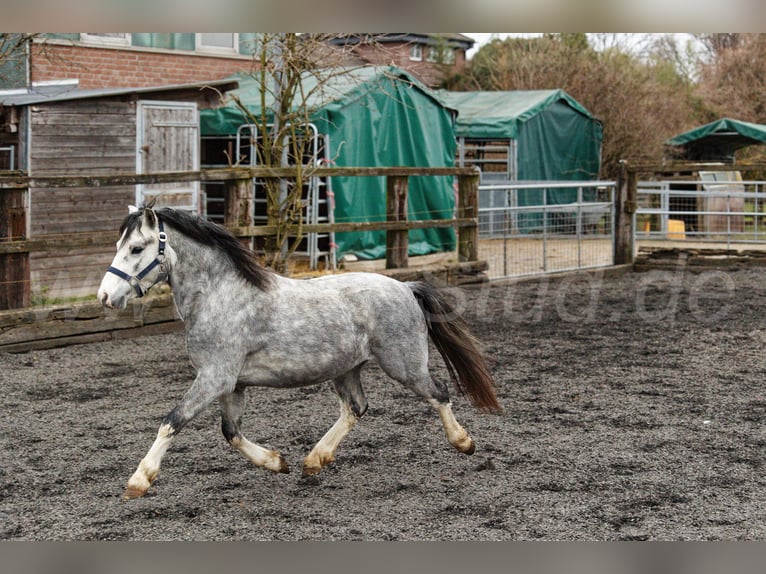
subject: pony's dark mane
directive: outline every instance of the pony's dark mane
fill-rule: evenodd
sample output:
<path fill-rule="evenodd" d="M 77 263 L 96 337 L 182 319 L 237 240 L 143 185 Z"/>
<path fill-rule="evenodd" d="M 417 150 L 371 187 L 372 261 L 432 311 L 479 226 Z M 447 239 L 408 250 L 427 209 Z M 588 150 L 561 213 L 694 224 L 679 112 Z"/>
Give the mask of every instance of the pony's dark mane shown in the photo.
<path fill-rule="evenodd" d="M 231 261 L 236 269 L 244 279 L 259 289 L 268 290 L 272 283 L 273 271 L 260 265 L 256 259 L 252 251 L 247 248 L 224 227 L 199 216 L 191 214 L 185 211 L 166 207 L 153 210 L 157 217 L 171 227 L 189 238 L 209 247 L 222 251 Z M 140 227 L 144 211 L 151 206 L 146 206 L 131 214 L 123 221 L 119 231 L 120 235 L 127 231 L 126 237 Z"/>

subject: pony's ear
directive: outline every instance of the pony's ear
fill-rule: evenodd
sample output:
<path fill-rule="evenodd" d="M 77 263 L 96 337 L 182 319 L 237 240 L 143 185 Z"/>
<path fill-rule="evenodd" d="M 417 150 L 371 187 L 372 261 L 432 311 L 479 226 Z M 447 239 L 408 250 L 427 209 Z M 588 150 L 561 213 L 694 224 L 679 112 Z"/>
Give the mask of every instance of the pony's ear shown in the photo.
<path fill-rule="evenodd" d="M 135 213 L 139 211 L 137 207 L 133 205 L 130 205 L 128 206 L 129 214 Z"/>
<path fill-rule="evenodd" d="M 151 229 L 152 228 L 156 227 L 157 223 L 157 219 L 156 215 L 153 210 L 149 208 L 145 208 L 143 211 L 144 223 L 148 225 Z"/>

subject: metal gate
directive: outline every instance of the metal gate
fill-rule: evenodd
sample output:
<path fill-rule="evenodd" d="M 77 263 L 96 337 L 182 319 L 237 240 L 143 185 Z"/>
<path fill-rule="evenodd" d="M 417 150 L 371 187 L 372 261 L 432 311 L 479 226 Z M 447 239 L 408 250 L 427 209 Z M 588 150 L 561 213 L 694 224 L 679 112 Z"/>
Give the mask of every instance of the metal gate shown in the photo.
<path fill-rule="evenodd" d="M 698 171 L 698 178 L 651 181 L 638 181 L 637 186 L 637 210 L 634 215 L 634 244 L 638 247 L 652 248 L 686 247 L 691 248 L 762 249 L 766 241 L 766 181 L 754 180 L 743 180 L 738 170 L 712 172 Z"/>
<path fill-rule="evenodd" d="M 483 181 L 479 187 L 479 258 L 488 262 L 490 279 L 603 267 L 614 263 L 614 205 L 615 183 L 610 181 L 523 182 L 515 181 Z"/>
<path fill-rule="evenodd" d="M 294 166 L 299 160 L 307 171 L 330 162 L 325 154 L 329 147 L 329 136 L 319 133 L 314 124 L 304 124 L 294 132 L 299 141 L 289 142 L 286 135 L 283 148 L 282 167 Z M 304 184 L 302 192 L 303 210 L 303 222 L 307 224 L 334 223 L 334 211 L 330 178 L 325 177 L 309 176 Z M 294 253 L 308 258 L 310 269 L 316 270 L 320 259 L 325 258 L 325 269 L 336 269 L 334 233 L 308 233 L 302 239 L 299 247 Z M 258 156 L 259 136 L 257 126 L 250 124 L 244 124 L 238 128 L 236 143 L 236 158 L 248 157 L 250 166 L 258 166 Z M 257 224 L 267 224 L 267 198 L 264 182 L 256 178 L 254 182 L 253 221 Z M 290 150 L 299 150 L 300 157 L 293 157 Z M 283 193 L 287 195 L 287 182 L 282 181 Z"/>

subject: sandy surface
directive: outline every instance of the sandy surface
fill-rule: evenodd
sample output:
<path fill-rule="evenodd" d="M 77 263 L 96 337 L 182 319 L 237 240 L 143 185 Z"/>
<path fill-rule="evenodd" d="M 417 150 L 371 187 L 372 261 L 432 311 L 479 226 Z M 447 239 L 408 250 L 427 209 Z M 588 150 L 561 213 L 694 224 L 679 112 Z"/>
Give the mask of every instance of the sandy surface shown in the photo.
<path fill-rule="evenodd" d="M 554 279 L 463 290 L 458 294 L 470 323 L 484 343 L 506 412 L 501 417 L 478 413 L 461 397 L 455 397 L 455 413 L 478 444 L 474 456 L 460 455 L 445 441 L 437 415 L 373 365 L 363 375 L 371 409 L 338 450 L 337 461 L 316 477 L 300 479 L 301 460 L 337 417 L 337 403 L 330 384 L 290 391 L 251 389 L 243 429 L 249 439 L 284 453 L 295 472 L 279 476 L 254 467 L 227 445 L 220 431 L 217 407 L 210 407 L 182 432 L 164 460 L 161 475 L 147 497 L 123 503 L 123 486 L 154 439 L 159 422 L 194 378 L 180 333 L 0 357 L 0 538 L 34 540 L 466 540 L 764 539 L 766 535 L 764 348 L 766 344 L 766 272 L 761 268 L 698 273 L 668 272 Z M 446 376 L 440 361 L 433 357 L 434 372 Z"/>

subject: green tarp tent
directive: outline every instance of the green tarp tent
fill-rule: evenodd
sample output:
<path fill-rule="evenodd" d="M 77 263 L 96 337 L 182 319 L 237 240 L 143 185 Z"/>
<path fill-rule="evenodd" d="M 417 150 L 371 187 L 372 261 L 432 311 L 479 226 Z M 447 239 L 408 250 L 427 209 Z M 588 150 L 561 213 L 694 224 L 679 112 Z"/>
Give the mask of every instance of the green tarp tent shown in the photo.
<path fill-rule="evenodd" d="M 439 97 L 449 106 L 457 110 L 456 136 L 468 140 L 502 141 L 514 140 L 516 172 L 514 180 L 529 181 L 595 180 L 599 175 L 603 133 L 601 123 L 580 104 L 563 90 L 522 90 L 520 91 L 438 92 Z M 572 203 L 577 199 L 577 188 L 519 189 L 518 206 L 531 206 Z M 540 213 L 523 216 L 525 231 L 535 231 L 543 221 Z"/>
<path fill-rule="evenodd" d="M 739 149 L 752 145 L 761 144 L 766 144 L 766 125 L 745 122 L 728 118 L 723 118 L 698 127 L 678 135 L 666 141 L 666 145 L 673 146 L 679 148 L 679 153 L 686 159 L 694 161 L 714 161 L 733 162 L 735 153 Z"/>
<path fill-rule="evenodd" d="M 439 97 L 449 106 L 457 110 L 456 136 L 469 139 L 497 141 L 507 139 L 516 141 L 517 165 L 518 170 L 516 180 L 587 180 L 597 178 L 600 166 L 601 143 L 603 138 L 601 124 L 583 106 L 562 90 L 531 90 L 521 91 L 438 92 Z"/>
<path fill-rule="evenodd" d="M 330 147 L 328 155 L 340 167 L 452 167 L 455 157 L 454 112 L 437 99 L 432 92 L 404 71 L 392 67 L 330 68 L 324 73 L 305 74 L 302 90 L 308 95 L 305 104 L 320 134 L 328 136 Z M 335 200 L 335 221 L 384 221 L 386 216 L 386 185 L 384 177 L 333 177 L 332 184 Z M 411 177 L 409 181 L 409 218 L 413 220 L 451 218 L 456 204 L 452 177 Z M 336 233 L 337 254 L 352 253 L 362 258 L 380 258 L 385 256 L 385 231 Z M 243 123 L 252 123 L 241 110 L 232 102 L 221 108 L 201 111 L 201 132 L 203 136 L 233 135 Z M 456 239 L 454 229 L 429 229 L 409 231 L 409 254 L 415 255 L 454 250 Z M 239 76 L 239 89 L 227 93 L 238 98 L 247 109 L 257 117 L 261 108 L 261 93 L 259 82 L 251 76 Z M 267 95 L 266 108 L 271 109 L 273 98 Z"/>

